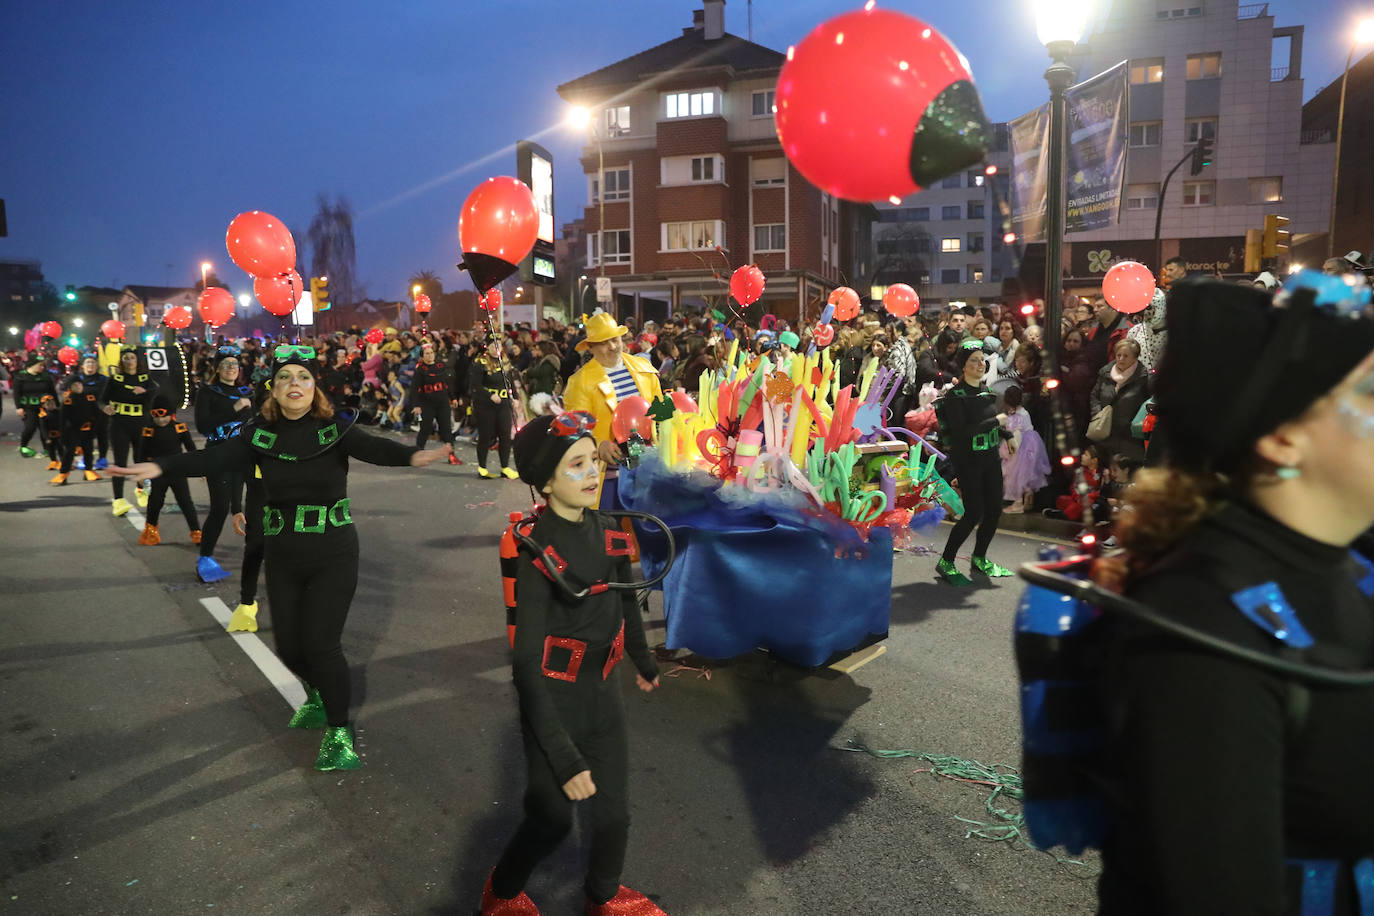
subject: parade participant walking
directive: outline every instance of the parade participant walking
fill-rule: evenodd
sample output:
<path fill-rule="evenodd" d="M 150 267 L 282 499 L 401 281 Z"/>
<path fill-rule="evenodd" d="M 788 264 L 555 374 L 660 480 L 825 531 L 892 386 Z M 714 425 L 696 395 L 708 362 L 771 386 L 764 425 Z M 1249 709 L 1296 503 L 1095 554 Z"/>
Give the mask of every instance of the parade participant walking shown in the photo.
<path fill-rule="evenodd" d="M 453 438 L 451 400 L 454 396 L 454 379 L 448 363 L 437 360 L 437 353 L 434 342 L 427 339 L 421 346 L 422 354 L 413 377 L 411 391 L 411 401 L 415 411 L 420 414 L 420 428 L 417 435 L 416 448 L 423 449 L 437 421 L 440 443 L 453 447 Z M 450 464 L 457 464 L 458 460 L 450 451 L 449 460 Z"/>
<path fill-rule="evenodd" d="M 494 336 L 487 341 L 483 353 L 473 360 L 469 369 L 468 390 L 472 401 L 477 434 L 476 438 L 477 468 L 480 477 L 491 478 L 495 476 L 487 470 L 486 465 L 493 442 L 497 444 L 502 474 L 511 480 L 519 477 L 517 471 L 510 466 L 512 433 L 514 418 L 509 375 L 511 368 L 501 355 L 501 339 Z"/>
<path fill-rule="evenodd" d="M 19 450 L 22 456 L 28 458 L 36 456 L 37 451 L 28 445 L 39 429 L 41 405 L 45 396 L 56 397 L 56 390 L 51 375 L 46 371 L 44 358 L 38 350 L 27 352 L 24 370 L 15 372 L 11 381 L 13 399 L 18 415 L 23 422 Z"/>
<path fill-rule="evenodd" d="M 355 413 L 337 414 L 315 379 L 316 364 L 314 348 L 289 344 L 276 347 L 271 393 L 259 413 L 222 446 L 111 471 L 140 481 L 162 475 L 191 476 L 260 469 L 267 502 L 263 515 L 268 598 L 272 609 L 277 652 L 284 664 L 305 683 L 308 699 L 291 720 L 291 727 L 326 728 L 315 767 L 320 770 L 355 769 L 362 764 L 354 749 L 350 717 L 351 692 L 348 665 L 339 642 L 358 580 L 359 548 L 346 491 L 349 458 L 380 465 L 423 467 L 446 456 L 448 449 L 421 452 L 388 439 L 371 436 L 354 426 Z"/>
<path fill-rule="evenodd" d="M 141 432 L 140 456 L 146 460 L 154 460 L 197 450 L 188 427 L 176 418 L 174 406 L 166 396 L 159 394 L 154 398 Z M 167 490 L 170 488 L 187 523 L 191 543 L 201 543 L 202 534 L 196 509 L 185 477 L 172 477 L 162 476 L 153 481 L 145 516 L 145 525 L 139 539 L 140 545 L 155 546 L 161 543 L 158 525 Z"/>
<path fill-rule="evenodd" d="M 205 439 L 206 448 L 217 447 L 227 441 L 254 412 L 254 391 L 252 385 L 241 379 L 240 348 L 227 344 L 218 348 L 213 357 L 213 380 L 198 391 L 195 413 L 196 429 Z M 228 515 L 242 512 L 243 475 L 235 469 L 224 473 L 206 477 L 211 504 L 201 539 L 197 565 L 197 575 L 202 582 L 211 583 L 225 579 L 230 574 L 212 557 Z"/>
<path fill-rule="evenodd" d="M 59 470 L 61 466 L 63 427 L 60 407 L 55 394 L 44 394 L 38 412 L 43 448 L 49 459 L 47 470 Z"/>
<path fill-rule="evenodd" d="M 50 483 L 57 485 L 65 484 L 72 469 L 76 453 L 79 449 L 83 457 L 84 477 L 88 482 L 101 479 L 99 474 L 92 469 L 95 465 L 95 418 L 106 418 L 98 407 L 98 395 L 87 388 L 82 375 L 74 375 L 68 377 L 61 407 L 62 459 L 58 475 L 51 479 Z M 105 377 L 96 375 L 103 381 Z"/>
<path fill-rule="evenodd" d="M 663 395 L 657 372 L 649 361 L 623 352 L 623 337 L 629 331 L 607 314 L 598 310 L 586 320 L 586 338 L 577 344 L 578 351 L 590 351 L 592 358 L 572 375 L 565 390 L 564 405 L 567 410 L 588 412 L 597 420 L 593 432 L 597 442 L 597 455 L 603 466 L 603 491 L 598 505 L 605 510 L 619 507 L 614 485 L 615 468 L 624 456 L 612 433 L 613 411 L 622 398 L 638 395 L 651 402 Z"/>
<path fill-rule="evenodd" d="M 79 382 L 86 399 L 96 405 L 102 402 L 104 389 L 109 379 L 100 372 L 99 361 L 95 355 L 87 354 L 62 384 L 69 393 L 73 384 Z M 86 471 L 99 470 L 106 468 L 109 443 L 109 417 L 97 408 L 91 416 L 92 432 L 99 450 L 99 457 L 83 446 L 82 461 L 76 466 Z"/>
<path fill-rule="evenodd" d="M 962 343 L 954 357 L 955 367 L 962 373 L 953 386 L 935 405 L 939 425 L 941 446 L 947 451 L 953 463 L 965 511 L 952 527 L 937 570 L 946 581 L 957 586 L 969 586 L 973 582 L 956 569 L 954 563 L 959 549 L 976 526 L 977 530 L 971 563 L 973 571 L 989 577 L 1012 576 L 1011 571 L 988 560 L 986 556 L 1002 512 L 1003 480 L 999 449 L 1002 440 L 1012 436 L 1004 427 L 1006 415 L 997 412 L 997 399 L 982 382 L 986 368 L 981 339 L 971 338 Z"/>
<path fill-rule="evenodd" d="M 577 599 L 540 572 L 535 553 L 523 548 L 517 557 L 512 666 L 518 696 L 527 775 L 523 821 L 483 887 L 481 916 L 536 915 L 539 911 L 524 889 L 535 867 L 561 844 L 572 826 L 574 802 L 587 800 L 592 822 L 591 848 L 585 885 L 586 912 L 598 916 L 652 916 L 664 913 L 643 895 L 620 884 L 628 840 L 628 745 L 619 684 L 611 674 L 624 654 L 635 664 L 638 689 L 649 693 L 659 685 L 658 670 L 646 644 L 641 615 L 632 590 L 605 590 Z M 595 512 L 598 467 L 592 417 L 584 412 L 531 419 L 514 440 L 520 477 L 547 500 L 528 537 L 542 549 L 553 549 L 565 564 L 562 572 L 580 583 L 631 582 L 628 541 L 611 519 Z"/>
<path fill-rule="evenodd" d="M 127 464 L 133 448 L 135 460 L 139 458 L 136 445 L 141 437 L 143 423 L 157 387 L 141 364 L 141 359 L 136 349 L 127 346 L 121 350 L 119 371 L 111 373 L 100 401 L 102 411 L 110 418 L 110 439 L 115 461 L 121 465 Z M 132 506 L 124 497 L 124 478 L 115 474 L 111 479 L 113 493 L 112 510 L 114 516 L 121 517 L 131 510 Z M 140 503 L 147 502 L 140 489 Z"/>
<path fill-rule="evenodd" d="M 1370 613 L 1370 560 L 1351 550 L 1374 520 L 1374 322 L 1350 289 L 1338 290 L 1320 308 L 1310 288 L 1281 293 L 1277 308 L 1264 290 L 1218 282 L 1175 282 L 1168 301 L 1169 349 L 1157 376 L 1157 417 L 1170 436 L 1167 466 L 1138 472 L 1117 535 L 1125 554 L 1098 562 L 1098 575 L 1156 614 L 1263 658 L 1249 660 L 1216 646 L 1202 646 L 1144 622 L 1123 621 L 1104 655 L 1107 721 L 1120 790 L 1107 793 L 1117 815 L 1103 851 L 1100 914 L 1358 914 L 1373 907 L 1374 788 L 1342 777 L 1374 766 L 1368 723 L 1374 715 L 1374 686 L 1323 680 L 1374 668 L 1374 625 Z M 1198 378 L 1228 378 L 1199 397 Z"/>

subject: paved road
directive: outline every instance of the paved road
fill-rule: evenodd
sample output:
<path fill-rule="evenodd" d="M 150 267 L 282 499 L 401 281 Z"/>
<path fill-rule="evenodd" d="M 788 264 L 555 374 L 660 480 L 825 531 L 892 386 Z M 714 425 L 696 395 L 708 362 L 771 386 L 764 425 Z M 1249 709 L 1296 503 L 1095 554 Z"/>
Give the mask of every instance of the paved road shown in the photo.
<path fill-rule="evenodd" d="M 516 482 L 478 480 L 470 465 L 415 471 L 353 466 L 351 490 L 364 556 L 360 587 L 344 638 L 354 677 L 362 770 L 329 775 L 312 770 L 319 734 L 287 730 L 288 704 L 200 603 L 207 596 L 235 605 L 237 578 L 210 588 L 193 580 L 194 555 L 178 513 L 164 511 L 162 547 L 140 547 L 135 526 L 110 516 L 108 483 L 48 487 L 42 462 L 17 457 L 12 410 L 0 422 L 0 691 L 2 836 L 0 912 L 31 914 L 392 914 L 472 913 L 484 877 L 519 817 L 522 759 L 506 654 L 496 551 L 506 512 L 527 507 L 528 490 Z M 759 656 L 713 665 L 710 679 L 686 670 L 646 697 L 624 682 L 632 745 L 633 827 L 625 879 L 674 914 L 1081 914 L 1093 912 L 1096 862 L 1072 866 L 1010 843 L 967 838 L 960 817 L 984 820 L 984 790 L 912 772 L 921 764 L 836 750 L 850 740 L 1013 765 L 1019 760 L 1016 682 L 1008 630 L 1019 588 L 1013 581 L 961 593 L 934 582 L 934 558 L 905 554 L 895 560 L 892 625 L 887 654 L 850 675 L 806 673 Z M 529 891 L 547 914 L 580 913 L 579 847 L 571 843 L 538 873 Z M 1037 540 L 1000 534 L 991 555 L 1008 566 L 1032 558 Z M 237 571 L 240 546 L 229 533 L 226 566 Z M 655 606 L 649 637 L 662 639 L 662 615 Z M 271 645 L 269 609 L 261 633 Z"/>

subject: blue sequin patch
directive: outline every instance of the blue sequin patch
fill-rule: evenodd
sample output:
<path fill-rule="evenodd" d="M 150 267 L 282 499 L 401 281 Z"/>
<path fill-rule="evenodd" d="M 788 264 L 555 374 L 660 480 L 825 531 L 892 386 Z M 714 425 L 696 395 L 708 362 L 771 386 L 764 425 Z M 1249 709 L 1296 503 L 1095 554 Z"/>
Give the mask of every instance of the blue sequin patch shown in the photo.
<path fill-rule="evenodd" d="M 1297 615 L 1276 583 L 1269 582 L 1232 594 L 1232 601 L 1249 619 L 1275 638 L 1296 649 L 1307 649 L 1315 642 L 1298 619 Z"/>
<path fill-rule="evenodd" d="M 1365 596 L 1374 596 L 1374 563 L 1356 551 L 1351 551 L 1350 555 L 1363 571 L 1364 575 L 1356 583 Z"/>

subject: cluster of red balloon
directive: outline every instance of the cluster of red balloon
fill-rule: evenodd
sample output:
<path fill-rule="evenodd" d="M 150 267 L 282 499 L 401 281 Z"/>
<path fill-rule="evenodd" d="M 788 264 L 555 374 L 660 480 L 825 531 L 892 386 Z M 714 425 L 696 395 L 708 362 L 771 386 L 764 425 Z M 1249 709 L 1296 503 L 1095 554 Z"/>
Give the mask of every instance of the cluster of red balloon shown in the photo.
<path fill-rule="evenodd" d="M 294 269 L 296 250 L 293 237 L 283 223 L 271 214 L 255 210 L 238 214 L 230 223 L 226 235 L 226 248 L 234 263 L 253 277 L 254 294 L 267 312 L 280 318 L 292 314 L 303 292 L 301 277 Z M 232 297 L 229 309 L 232 314 Z"/>

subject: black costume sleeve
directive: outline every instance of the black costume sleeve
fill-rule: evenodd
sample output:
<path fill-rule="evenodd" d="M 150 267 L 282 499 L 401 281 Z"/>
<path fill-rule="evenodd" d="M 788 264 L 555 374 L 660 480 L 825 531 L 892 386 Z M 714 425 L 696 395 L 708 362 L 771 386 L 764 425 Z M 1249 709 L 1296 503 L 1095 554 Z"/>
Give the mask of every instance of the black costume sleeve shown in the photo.
<path fill-rule="evenodd" d="M 214 426 L 210 403 L 213 394 L 209 392 L 207 387 L 203 386 L 199 391 L 195 401 L 194 423 L 197 429 L 202 435 L 209 436 L 214 432 Z"/>
<path fill-rule="evenodd" d="M 420 450 L 391 439 L 374 436 L 360 430 L 355 426 L 350 426 L 341 439 L 340 445 L 348 456 L 371 464 L 383 466 L 409 466 L 412 454 Z"/>
<path fill-rule="evenodd" d="M 193 452 L 197 450 L 196 445 L 190 433 L 189 428 L 182 424 L 182 430 L 179 435 L 180 442 L 185 452 Z"/>
<path fill-rule="evenodd" d="M 197 477 L 214 475 L 236 470 L 251 474 L 255 463 L 255 453 L 241 437 L 235 436 L 220 446 L 154 459 L 164 474 L 170 476 Z"/>
<path fill-rule="evenodd" d="M 640 675 L 652 682 L 659 674 L 659 669 L 647 645 L 642 616 L 635 592 L 631 590 L 622 590 L 625 629 L 624 634 L 624 648 Z M 621 582 L 634 581 L 629 561 L 626 557 L 617 564 L 617 580 Z"/>
<path fill-rule="evenodd" d="M 516 593 L 518 597 L 516 612 L 516 633 L 512 658 L 513 679 L 520 699 L 521 711 L 560 785 L 589 768 L 561 721 L 548 690 L 542 666 L 545 639 L 548 634 L 548 609 L 552 599 L 554 585 L 534 567 L 532 557 L 525 551 L 520 551 L 518 559 Z"/>

